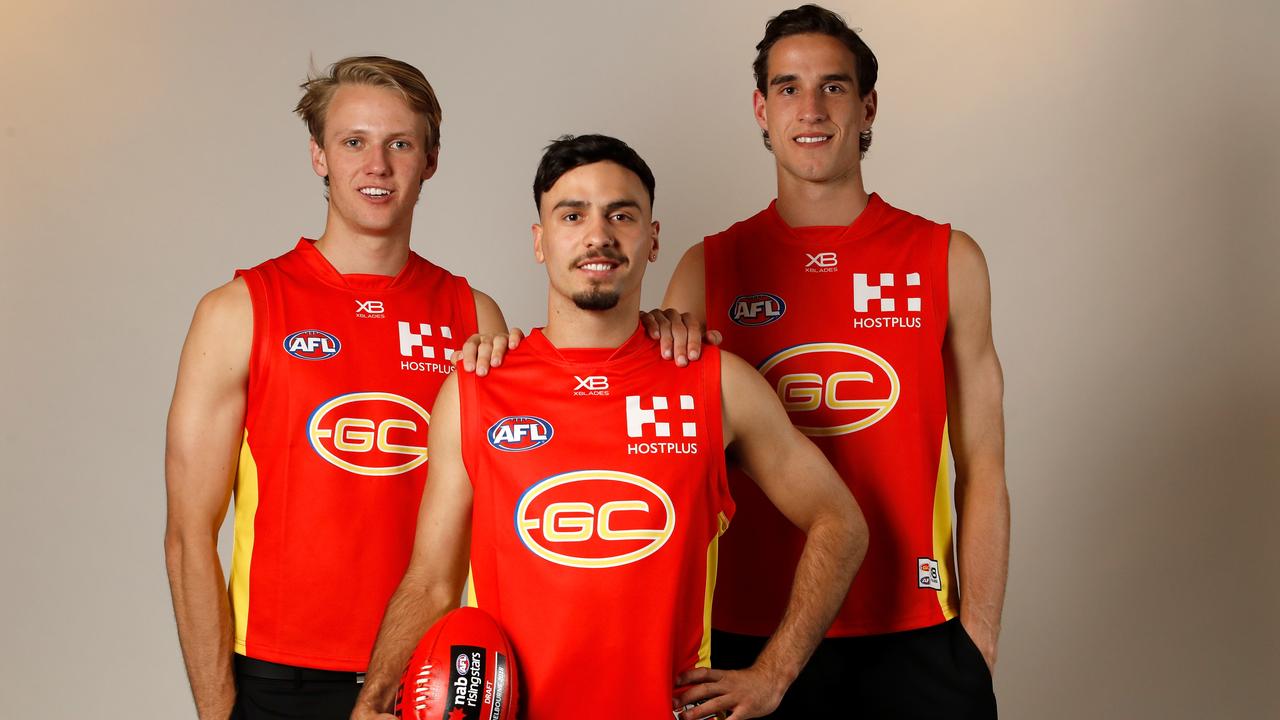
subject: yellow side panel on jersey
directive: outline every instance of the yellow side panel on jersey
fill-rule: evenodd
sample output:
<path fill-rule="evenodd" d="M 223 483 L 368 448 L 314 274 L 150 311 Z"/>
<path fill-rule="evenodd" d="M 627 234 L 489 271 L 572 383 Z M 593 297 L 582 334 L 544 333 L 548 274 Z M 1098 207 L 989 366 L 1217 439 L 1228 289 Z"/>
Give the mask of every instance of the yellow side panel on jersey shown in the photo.
<path fill-rule="evenodd" d="M 935 492 L 933 527 L 934 557 L 939 566 L 939 574 L 941 589 L 937 594 L 943 616 L 948 621 L 956 616 L 956 589 L 953 544 L 952 497 L 948 457 L 950 448 L 948 426 L 944 422 Z"/>
<path fill-rule="evenodd" d="M 718 514 L 719 529 L 716 535 L 708 545 L 706 565 L 706 581 L 704 593 L 703 624 L 703 633 L 698 655 L 698 661 L 696 667 L 711 667 L 712 611 L 718 564 L 718 548 L 719 538 L 728 527 L 729 523 L 728 519 L 723 512 Z"/>
<path fill-rule="evenodd" d="M 464 606 L 474 608 L 479 608 L 477 597 L 475 592 L 474 575 L 469 563 L 468 570 L 468 574 L 464 591 Z"/>
<path fill-rule="evenodd" d="M 235 650 L 244 655 L 247 632 L 250 579 L 250 572 L 254 543 L 254 525 L 258 503 L 258 469 L 248 442 L 248 433 L 246 429 L 241 449 L 235 483 L 234 539 L 230 585 L 230 593 L 234 619 L 235 637 Z"/>

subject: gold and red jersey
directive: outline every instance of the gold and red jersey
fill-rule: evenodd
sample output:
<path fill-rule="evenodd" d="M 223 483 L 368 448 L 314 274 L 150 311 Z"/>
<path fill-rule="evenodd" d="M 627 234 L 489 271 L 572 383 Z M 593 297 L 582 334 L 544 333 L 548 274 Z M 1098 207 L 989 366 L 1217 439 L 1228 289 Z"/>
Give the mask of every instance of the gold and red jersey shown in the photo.
<path fill-rule="evenodd" d="M 873 193 L 865 210 L 847 227 L 788 227 L 774 205 L 704 241 L 707 324 L 725 335 L 722 347 L 752 362 L 776 390 L 793 423 L 821 448 L 859 502 L 871 532 L 868 552 L 828 636 L 857 636 L 913 629 L 942 623 L 958 614 L 953 543 L 942 347 L 948 319 L 947 258 L 950 228 L 891 207 Z M 771 635 L 782 615 L 804 538 L 743 474 L 731 470 L 729 482 L 739 508 L 734 528 L 724 536 L 714 618 L 717 629 L 760 636 Z"/>
<path fill-rule="evenodd" d="M 718 538 L 734 512 L 725 474 L 721 420 L 719 356 L 714 349 L 685 369 L 661 358 L 658 345 L 640 329 L 618 349 L 558 349 L 538 330 L 488 376 L 459 375 L 463 458 L 474 490 L 469 604 L 490 612 L 508 634 L 520 667 L 526 720 L 552 720 L 582 715 L 635 718 L 670 718 L 675 678 L 680 672 L 710 663 L 710 605 L 714 589 Z"/>
<path fill-rule="evenodd" d="M 411 252 L 406 266 L 395 276 L 340 274 L 305 237 L 288 253 L 236 274 L 245 280 L 252 300 L 254 325 L 243 441 L 235 483 L 234 545 L 230 589 L 237 652 L 260 660 L 325 669 L 364 671 L 383 612 L 408 563 L 427 466 L 429 412 L 441 384 L 452 370 L 447 355 L 477 329 L 474 303 L 468 283 Z"/>

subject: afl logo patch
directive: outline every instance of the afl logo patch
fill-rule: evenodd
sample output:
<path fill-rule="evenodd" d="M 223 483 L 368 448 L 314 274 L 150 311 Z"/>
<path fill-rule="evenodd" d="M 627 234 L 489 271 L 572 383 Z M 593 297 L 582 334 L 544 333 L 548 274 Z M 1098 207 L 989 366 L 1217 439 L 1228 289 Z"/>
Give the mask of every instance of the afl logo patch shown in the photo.
<path fill-rule="evenodd" d="M 333 398 L 323 403 L 312 412 L 307 424 L 307 436 L 313 450 L 328 463 L 352 473 L 367 476 L 391 476 L 410 471 L 428 462 L 427 440 L 430 417 L 428 412 L 418 404 L 400 395 L 382 392 L 354 392 Z"/>
<path fill-rule="evenodd" d="M 520 452 L 534 449 L 546 444 L 553 436 L 554 430 L 550 423 L 543 419 L 531 416 L 508 416 L 493 424 L 487 432 L 488 441 L 494 448 L 506 452 Z"/>
<path fill-rule="evenodd" d="M 466 653 L 459 653 L 456 658 L 455 663 L 455 667 L 459 675 L 467 675 L 469 667 L 469 661 Z"/>
<path fill-rule="evenodd" d="M 285 338 L 283 345 L 285 350 L 293 357 L 305 360 L 325 360 L 333 357 L 338 354 L 341 348 L 341 343 L 334 335 L 320 330 L 309 329 L 292 333 Z"/>
<path fill-rule="evenodd" d="M 663 488 L 646 478 L 623 472 L 607 470 L 584 470 L 560 474 L 540 480 L 525 491 L 518 502 L 514 520 L 519 537 L 529 551 L 550 562 L 569 567 L 588 569 L 610 568 L 637 562 L 659 551 L 673 535 L 676 519 L 673 503 Z"/>
<path fill-rule="evenodd" d="M 731 304 L 729 310 L 730 319 L 738 325 L 747 327 L 767 325 L 781 318 L 786 311 L 786 303 L 778 296 L 768 292 L 737 296 Z"/>

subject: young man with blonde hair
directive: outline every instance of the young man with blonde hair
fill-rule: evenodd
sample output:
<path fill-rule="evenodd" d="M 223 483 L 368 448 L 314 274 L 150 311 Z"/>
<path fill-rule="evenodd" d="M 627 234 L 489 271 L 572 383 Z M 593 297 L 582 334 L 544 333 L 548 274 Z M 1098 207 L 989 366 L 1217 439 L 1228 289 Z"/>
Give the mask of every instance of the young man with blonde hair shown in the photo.
<path fill-rule="evenodd" d="M 351 57 L 308 81 L 296 110 L 309 127 L 312 168 L 324 180 L 328 209 L 324 234 L 237 276 L 200 300 L 184 346 L 169 418 L 166 463 L 168 514 L 165 548 L 178 632 L 200 718 L 347 717 L 357 695 L 383 608 L 407 564 L 427 466 L 428 411 L 451 368 L 448 355 L 470 334 L 505 331 L 503 315 L 489 297 L 410 250 L 410 232 L 421 185 L 437 171 L 442 110 L 428 81 L 415 67 L 386 57 Z M 233 489 L 235 494 L 234 548 L 229 592 L 217 553 L 217 538 Z"/>

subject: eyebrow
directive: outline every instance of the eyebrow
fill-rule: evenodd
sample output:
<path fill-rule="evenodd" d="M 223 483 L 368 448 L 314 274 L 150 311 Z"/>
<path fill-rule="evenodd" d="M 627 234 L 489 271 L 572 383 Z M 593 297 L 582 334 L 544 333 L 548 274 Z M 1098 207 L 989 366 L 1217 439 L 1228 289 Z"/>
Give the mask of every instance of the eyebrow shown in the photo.
<path fill-rule="evenodd" d="M 343 135 L 352 136 L 356 135 L 365 136 L 377 134 L 373 130 L 367 127 L 356 126 L 354 127 L 340 127 L 333 131 L 337 135 Z M 384 133 L 387 138 L 409 137 L 411 138 L 416 136 L 415 132 L 411 129 L 394 129 Z"/>
<path fill-rule="evenodd" d="M 853 83 L 854 79 L 848 73 L 830 73 L 820 77 L 821 82 L 829 82 L 838 81 L 842 82 Z M 785 75 L 778 75 L 771 79 L 769 84 L 771 87 L 798 81 L 799 77 L 794 74 L 787 74 Z"/>
<path fill-rule="evenodd" d="M 640 206 L 637 201 L 630 199 L 620 199 L 609 203 L 606 207 L 606 213 L 611 213 L 617 210 L 625 208 L 632 208 L 638 211 L 640 210 Z"/>
<path fill-rule="evenodd" d="M 605 205 L 605 212 L 610 213 L 616 210 L 624 208 L 631 208 L 640 209 L 640 205 L 636 200 L 630 199 L 619 199 L 611 202 Z M 556 210 L 561 208 L 584 209 L 590 207 L 591 203 L 587 201 L 583 200 L 567 198 L 560 201 L 551 209 Z"/>

